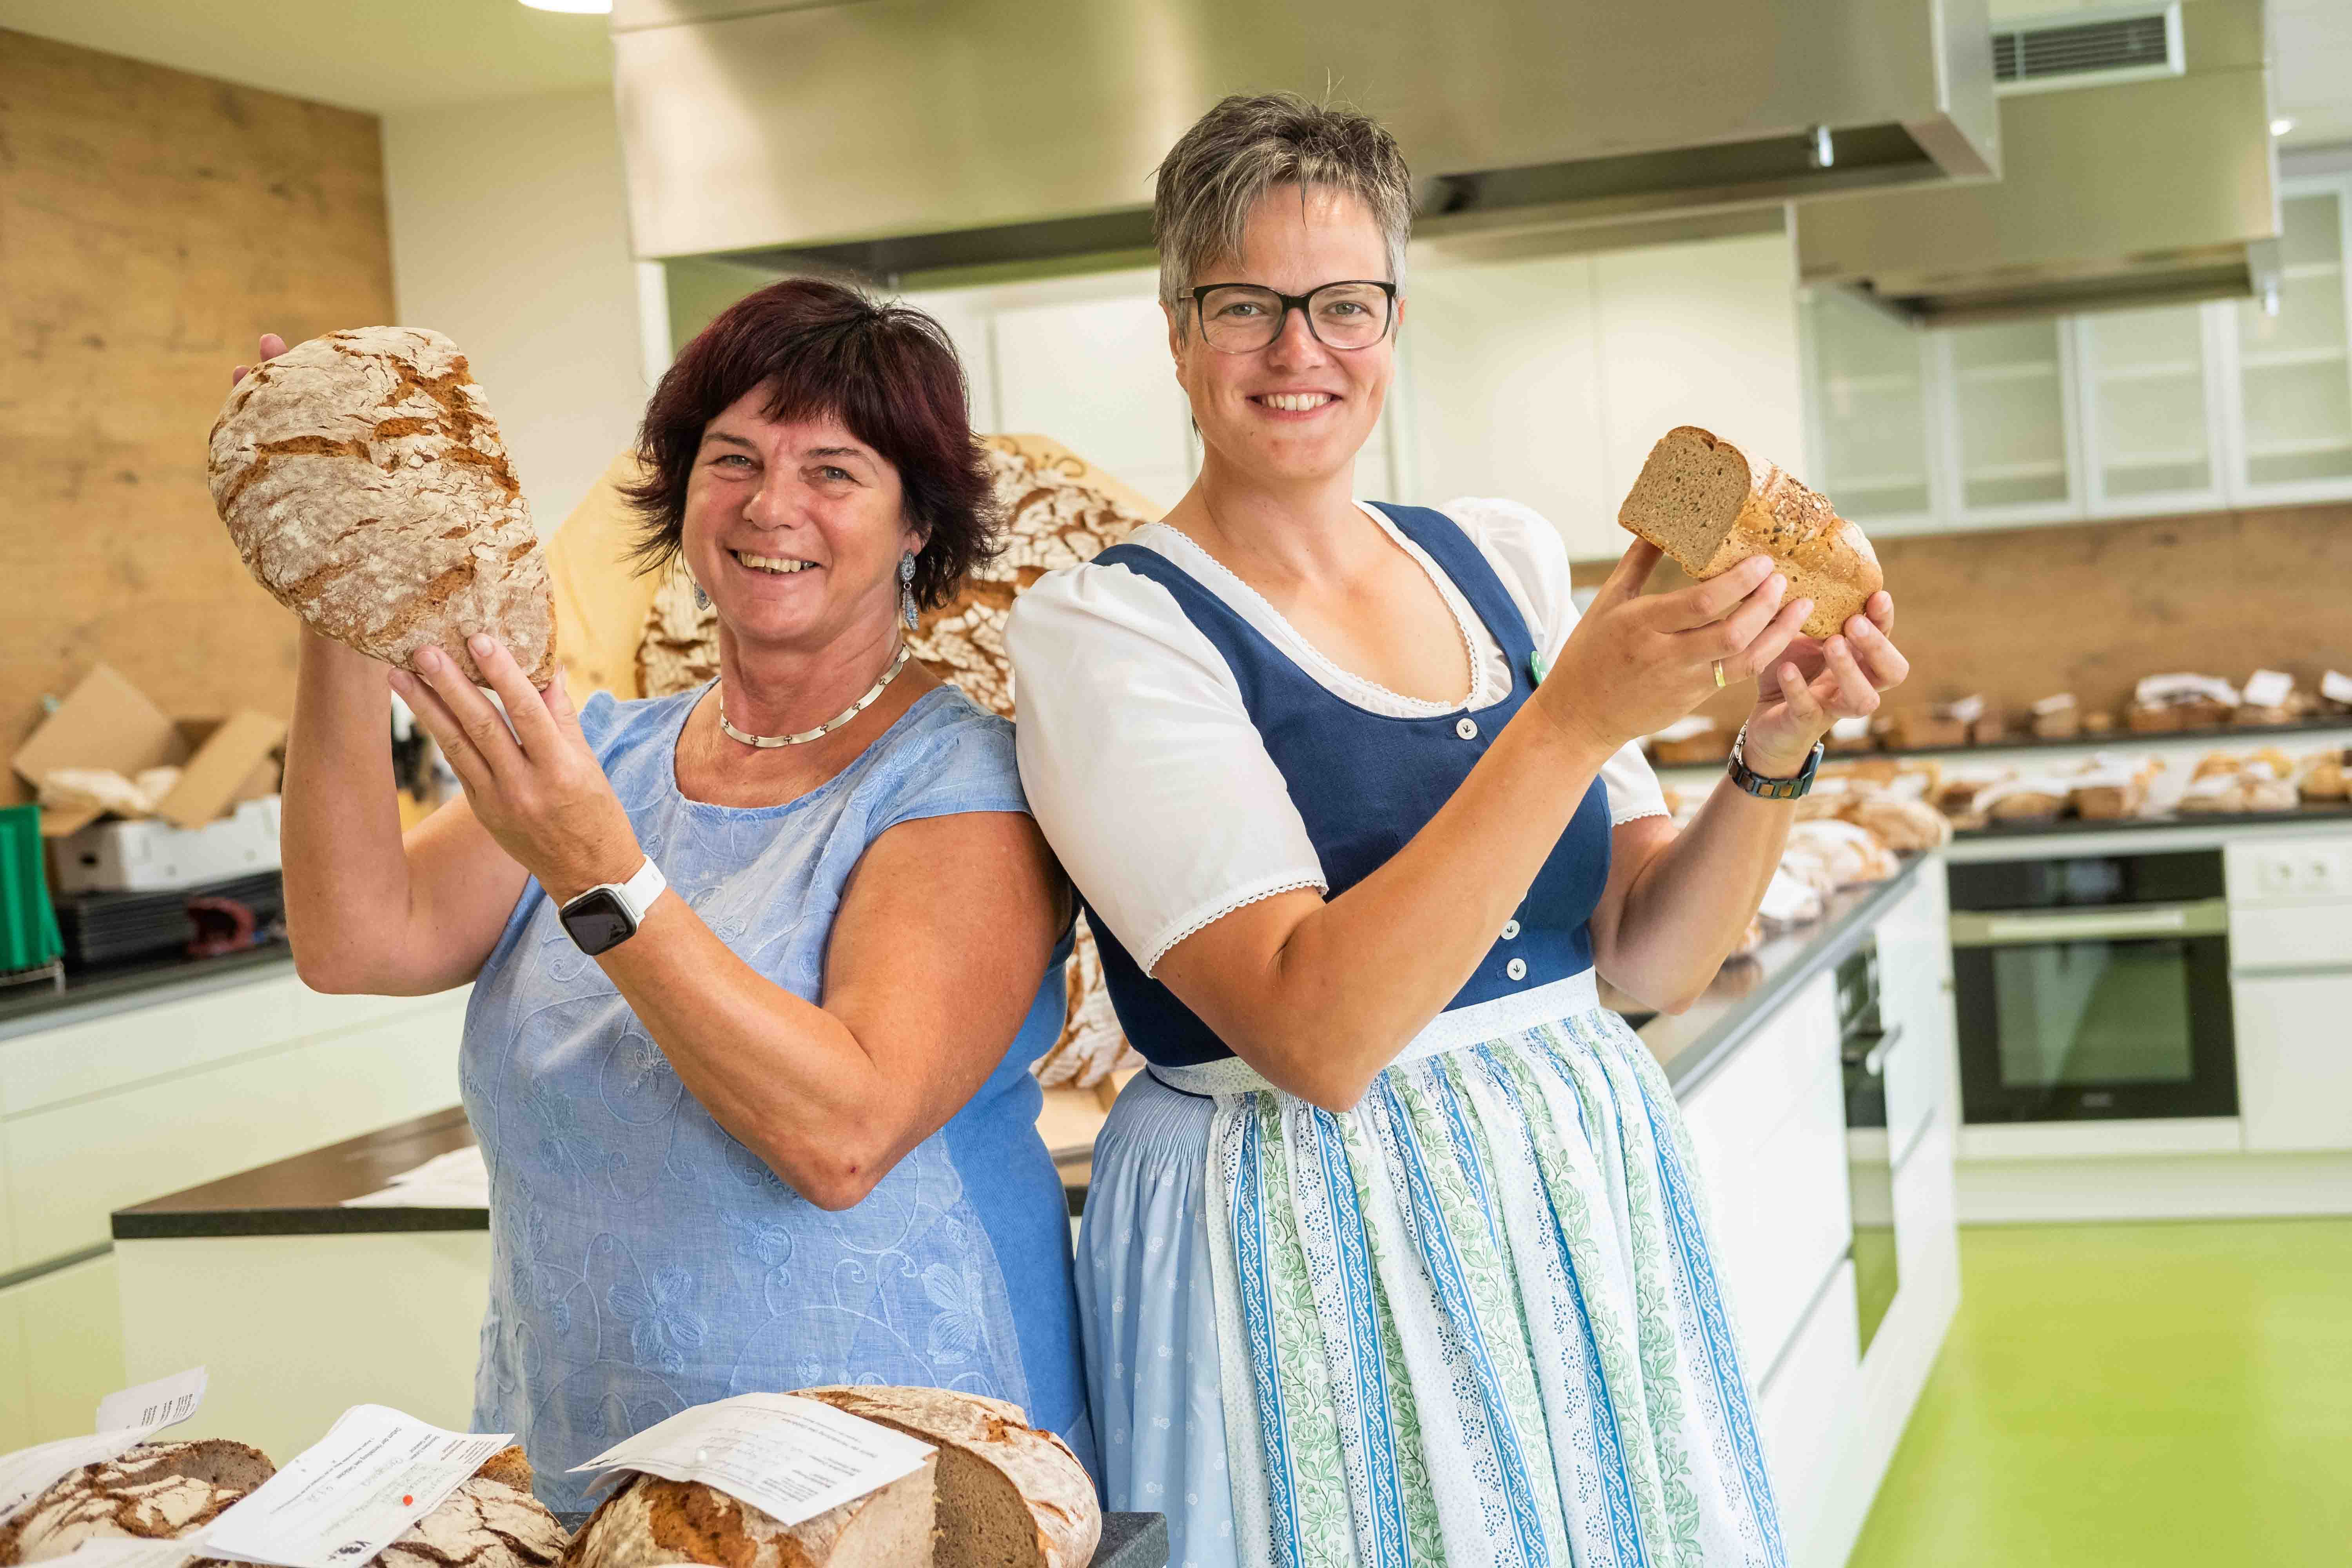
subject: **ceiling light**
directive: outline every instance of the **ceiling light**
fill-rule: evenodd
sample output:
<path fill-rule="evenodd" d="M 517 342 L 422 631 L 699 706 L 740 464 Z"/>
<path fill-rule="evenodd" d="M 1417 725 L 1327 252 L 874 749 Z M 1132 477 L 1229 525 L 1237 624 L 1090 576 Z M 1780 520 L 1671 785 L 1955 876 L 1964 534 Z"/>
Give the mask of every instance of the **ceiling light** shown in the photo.
<path fill-rule="evenodd" d="M 2284 137 L 2294 129 L 2296 122 L 2292 117 L 2282 116 L 2272 120 L 2270 123 L 2270 132 L 2273 137 Z"/>
<path fill-rule="evenodd" d="M 612 9 L 612 0 L 521 0 L 521 5 L 542 11 L 572 14 L 609 14 Z"/>

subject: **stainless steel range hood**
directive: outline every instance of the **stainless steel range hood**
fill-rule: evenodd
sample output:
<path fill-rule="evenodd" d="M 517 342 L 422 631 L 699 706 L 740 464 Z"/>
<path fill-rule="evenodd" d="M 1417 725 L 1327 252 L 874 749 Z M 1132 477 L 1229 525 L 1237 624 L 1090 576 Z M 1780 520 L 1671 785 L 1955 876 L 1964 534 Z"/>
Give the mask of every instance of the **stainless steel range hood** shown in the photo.
<path fill-rule="evenodd" d="M 1285 89 L 1353 103 L 1393 128 L 1422 181 L 1426 234 L 1628 222 L 1775 204 L 1811 195 L 1989 177 L 2000 172 L 1986 0 L 865 0 L 797 6 L 763 0 L 615 0 L 615 78 L 636 250 L 645 257 L 779 253 L 879 274 L 1136 248 L 1148 244 L 1149 173 L 1181 132 L 1225 92 Z"/>
<path fill-rule="evenodd" d="M 1794 216 L 1801 279 L 1810 284 L 1842 284 L 1920 324 L 1937 324 L 2263 294 L 2277 285 L 2279 225 L 2265 19 L 2262 0 L 2187 0 L 2182 6 L 2184 75 L 2002 97 L 2000 104 L 2004 174 L 1997 184 L 1887 193 L 1801 205 Z"/>

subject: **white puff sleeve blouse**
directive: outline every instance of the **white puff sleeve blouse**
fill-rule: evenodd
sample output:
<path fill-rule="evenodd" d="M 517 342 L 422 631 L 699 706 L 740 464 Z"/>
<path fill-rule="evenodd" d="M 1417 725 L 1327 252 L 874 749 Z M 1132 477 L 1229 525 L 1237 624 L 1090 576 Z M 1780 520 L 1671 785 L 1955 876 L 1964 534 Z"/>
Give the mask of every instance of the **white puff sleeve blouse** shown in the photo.
<path fill-rule="evenodd" d="M 1087 563 L 1047 574 L 1016 600 L 1006 632 L 1017 708 L 1016 747 L 1031 811 L 1088 903 L 1148 973 L 1174 944 L 1234 910 L 1286 889 L 1329 887 L 1283 776 L 1266 752 L 1224 659 L 1163 587 L 1117 564 Z M 1423 718 L 1491 705 L 1508 694 L 1512 675 L 1507 656 L 1435 563 L 1375 509 L 1364 510 L 1431 574 L 1472 650 L 1475 681 L 1465 701 L 1431 702 L 1407 698 L 1340 668 L 1314 649 L 1269 604 L 1177 531 L 1157 523 L 1135 531 L 1129 542 L 1164 555 L 1209 588 L 1328 690 L 1374 712 Z M 1522 616 L 1549 667 L 1576 622 L 1568 558 L 1559 533 L 1530 509 L 1505 500 L 1460 499 L 1440 508 L 1478 545 Z M 1614 825 L 1665 811 L 1662 794 L 1647 762 L 1629 744 L 1601 769 Z"/>

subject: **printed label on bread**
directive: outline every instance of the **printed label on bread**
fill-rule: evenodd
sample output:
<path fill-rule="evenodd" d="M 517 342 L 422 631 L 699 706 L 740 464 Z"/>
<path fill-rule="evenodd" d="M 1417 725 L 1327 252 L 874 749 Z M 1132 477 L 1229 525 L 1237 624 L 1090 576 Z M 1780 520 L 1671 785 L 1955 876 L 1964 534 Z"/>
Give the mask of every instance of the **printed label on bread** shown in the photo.
<path fill-rule="evenodd" d="M 536 686 L 553 677 L 554 615 L 546 565 L 504 446 L 465 358 L 446 337 L 426 330 L 374 326 L 312 339 L 257 367 L 234 387 L 209 437 L 209 480 L 216 508 L 254 577 L 314 630 L 394 665 L 408 666 L 422 647 L 437 645 L 478 680 L 464 638 L 484 631 L 501 638 Z"/>
<path fill-rule="evenodd" d="M 1620 526 L 1656 544 L 1694 579 L 1706 580 L 1759 552 L 1769 554 L 1788 579 L 1788 598 L 1810 597 L 1814 605 L 1802 630 L 1820 638 L 1837 633 L 1885 584 L 1874 553 L 1859 528 L 1838 515 L 1829 500 L 1769 461 L 1758 458 L 1704 429 L 1686 426 L 1672 429 L 1655 444 L 1619 512 Z"/>

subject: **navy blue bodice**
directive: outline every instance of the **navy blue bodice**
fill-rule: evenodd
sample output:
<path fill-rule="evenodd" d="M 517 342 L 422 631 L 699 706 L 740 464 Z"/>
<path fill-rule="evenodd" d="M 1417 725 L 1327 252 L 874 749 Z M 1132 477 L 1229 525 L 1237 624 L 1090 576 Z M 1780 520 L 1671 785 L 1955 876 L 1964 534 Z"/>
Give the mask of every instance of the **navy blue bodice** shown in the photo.
<path fill-rule="evenodd" d="M 1364 710 L 1328 689 L 1206 587 L 1165 557 L 1134 543 L 1117 545 L 1095 557 L 1097 564 L 1122 566 L 1162 585 L 1227 662 L 1268 754 L 1285 778 L 1335 899 L 1395 856 L 1447 801 L 1502 729 L 1533 693 L 1534 639 L 1484 553 L 1451 520 L 1434 510 L 1385 505 L 1381 509 L 1452 581 L 1503 650 L 1513 670 L 1511 692 L 1492 706 L 1427 718 L 1395 718 Z M 1592 965 L 1589 921 L 1609 876 L 1611 818 L 1604 785 L 1597 777 L 1515 914 L 1516 933 L 1499 935 L 1448 1010 L 1501 997 L 1580 973 Z M 1100 951 L 1111 999 L 1127 1037 L 1149 1061 L 1165 1066 L 1199 1064 L 1233 1055 L 1206 1024 L 1141 968 L 1089 906 L 1089 922 Z M 1482 867 L 1464 866 L 1461 876 L 1482 876 Z"/>

